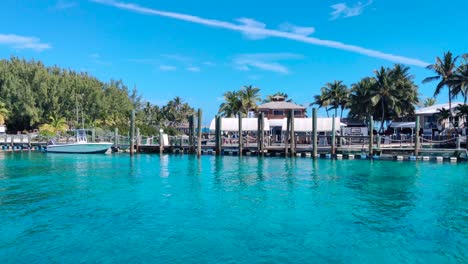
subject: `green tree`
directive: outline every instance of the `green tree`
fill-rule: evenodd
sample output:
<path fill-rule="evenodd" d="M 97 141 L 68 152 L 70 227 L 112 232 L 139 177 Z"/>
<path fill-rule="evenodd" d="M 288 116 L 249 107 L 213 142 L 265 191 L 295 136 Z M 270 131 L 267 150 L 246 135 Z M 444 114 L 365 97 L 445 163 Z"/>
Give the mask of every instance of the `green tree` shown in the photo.
<path fill-rule="evenodd" d="M 342 117 L 342 114 L 344 109 L 347 105 L 349 100 L 349 92 L 346 85 L 344 85 L 342 81 L 336 81 L 336 80 L 332 83 L 326 83 L 326 85 L 320 90 L 323 92 L 325 101 L 327 101 L 329 106 L 329 110 L 335 110 L 335 117 L 337 116 L 337 112 L 340 107 L 341 111 L 340 117 Z"/>
<path fill-rule="evenodd" d="M 461 104 L 455 107 L 456 115 L 458 117 L 462 119 L 464 119 L 464 126 L 466 129 L 468 122 L 468 104 Z"/>
<path fill-rule="evenodd" d="M 44 124 L 40 126 L 39 127 L 40 132 L 44 134 L 55 135 L 62 132 L 66 132 L 69 128 L 65 119 L 66 118 L 56 118 L 51 116 L 50 118 L 50 122 L 46 124 Z"/>
<path fill-rule="evenodd" d="M 463 96 L 465 105 L 467 102 L 468 92 L 468 54 L 466 54 L 462 56 L 463 60 L 460 65 L 455 72 L 454 76 L 452 79 L 451 83 L 453 87 L 452 90 L 452 94 L 455 98 L 456 97 L 461 94 Z"/>
<path fill-rule="evenodd" d="M 434 92 L 434 98 L 438 95 L 444 87 L 447 87 L 448 93 L 449 106 L 450 116 L 449 121 L 451 124 L 453 116 L 452 112 L 451 101 L 453 97 L 452 89 L 453 85 L 454 73 L 456 69 L 456 64 L 458 56 L 453 57 L 453 54 L 449 51 L 443 54 L 443 58 L 436 57 L 436 62 L 433 64 L 427 66 L 427 69 L 431 70 L 437 75 L 430 77 L 428 77 L 423 80 L 423 83 L 427 83 L 433 81 L 438 81 L 436 88 Z"/>
<path fill-rule="evenodd" d="M 257 109 L 257 102 L 261 101 L 259 93 L 260 89 L 251 85 L 249 85 L 243 87 L 239 94 L 242 103 L 241 112 L 246 115 L 247 115 L 250 110 L 256 111 Z"/>
<path fill-rule="evenodd" d="M 329 109 L 330 101 L 327 97 L 325 88 L 321 88 L 321 93 L 318 95 L 314 95 L 314 101 L 308 105 L 310 106 L 317 105 L 319 109 L 322 108 L 324 108 L 328 118 L 329 116 Z"/>
<path fill-rule="evenodd" d="M 9 111 L 8 110 L 6 107 L 5 103 L 1 102 L 0 103 L 0 125 L 4 125 L 6 120 L 7 120 Z"/>
<path fill-rule="evenodd" d="M 350 110 L 348 116 L 352 118 L 361 119 L 359 120 L 364 120 L 370 115 L 372 115 L 372 111 L 373 107 L 371 101 L 371 92 L 374 87 L 375 83 L 375 79 L 373 78 L 367 77 L 352 85 L 350 93 L 350 98 L 349 96 L 350 104 L 349 106 Z"/>
<path fill-rule="evenodd" d="M 423 102 L 423 106 L 426 107 L 432 106 L 436 104 L 436 98 L 432 97 L 433 98 L 426 98 Z"/>
<path fill-rule="evenodd" d="M 242 102 L 238 91 L 229 91 L 224 93 L 224 102 L 221 104 L 218 112 L 223 116 L 228 117 L 237 117 L 238 113 L 240 113 L 242 108 Z"/>

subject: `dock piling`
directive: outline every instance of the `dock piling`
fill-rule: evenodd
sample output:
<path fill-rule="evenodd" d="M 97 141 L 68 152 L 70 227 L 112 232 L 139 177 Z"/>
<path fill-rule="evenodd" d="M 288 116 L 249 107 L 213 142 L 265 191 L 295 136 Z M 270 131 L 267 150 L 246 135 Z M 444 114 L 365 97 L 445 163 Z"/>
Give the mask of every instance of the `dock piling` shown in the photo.
<path fill-rule="evenodd" d="M 332 128 L 331 145 L 331 154 L 334 155 L 336 151 L 335 148 L 335 140 L 336 136 L 335 119 L 335 115 L 332 115 Z"/>
<path fill-rule="evenodd" d="M 313 122 L 312 127 L 312 138 L 313 152 L 312 156 L 314 159 L 318 157 L 317 144 L 317 139 L 318 141 L 317 134 L 317 110 L 316 108 L 312 108 L 312 117 L 313 115 L 312 122 Z"/>
<path fill-rule="evenodd" d="M 421 117 L 417 116 L 416 117 L 415 126 L 416 124 L 415 133 L 415 148 L 414 153 L 416 157 L 419 155 L 420 143 L 419 131 L 420 129 L 420 118 Z"/>
<path fill-rule="evenodd" d="M 221 149 L 221 117 L 217 115 L 215 117 L 215 150 L 216 156 L 220 155 Z"/>
<path fill-rule="evenodd" d="M 369 118 L 369 150 L 368 148 L 369 154 L 369 158 L 372 159 L 373 155 L 373 129 L 374 125 L 373 118 L 371 115 Z"/>
<path fill-rule="evenodd" d="M 198 127 L 197 140 L 197 157 L 200 158 L 201 154 L 201 148 L 202 130 L 202 110 L 200 109 L 198 109 L 198 118 L 197 123 Z"/>
<path fill-rule="evenodd" d="M 242 123 L 242 115 L 240 111 L 238 114 L 238 122 L 239 144 L 238 143 L 239 156 L 242 156 L 243 146 L 243 140 Z"/>
<path fill-rule="evenodd" d="M 132 110 L 131 113 L 131 120 L 130 135 L 130 155 L 132 156 L 134 154 L 134 150 L 135 130 L 135 110 Z"/>
<path fill-rule="evenodd" d="M 296 155 L 295 142 L 295 135 L 294 120 L 294 116 L 295 112 L 296 111 L 292 110 L 290 112 L 290 147 L 291 157 L 295 156 Z"/>

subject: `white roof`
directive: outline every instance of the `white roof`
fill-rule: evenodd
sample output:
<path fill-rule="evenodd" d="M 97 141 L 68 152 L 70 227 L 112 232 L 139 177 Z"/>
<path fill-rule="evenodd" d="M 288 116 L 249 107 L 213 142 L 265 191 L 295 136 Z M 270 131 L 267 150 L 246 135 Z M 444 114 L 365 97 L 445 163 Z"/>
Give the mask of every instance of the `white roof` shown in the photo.
<path fill-rule="evenodd" d="M 443 104 L 439 104 L 427 107 L 423 107 L 419 109 L 418 108 L 415 112 L 416 115 L 433 114 L 437 113 L 439 111 L 436 109 L 440 109 L 444 108 L 448 110 L 449 110 L 449 104 L 447 103 Z M 462 103 L 458 102 L 452 102 L 451 107 L 452 105 L 452 109 L 453 109 L 459 105 L 462 105 Z"/>
<path fill-rule="evenodd" d="M 311 132 L 312 130 L 312 118 L 294 118 L 294 128 L 295 132 Z M 332 126 L 333 118 L 317 118 L 317 131 L 319 132 L 323 132 L 332 131 Z M 341 126 L 346 126 L 346 125 L 340 122 L 340 118 L 335 118 L 334 123 L 335 121 L 335 127 L 336 131 L 339 131 Z M 283 120 L 282 126 L 282 130 L 286 132 L 286 124 L 287 120 L 285 117 Z"/>
<path fill-rule="evenodd" d="M 221 118 L 221 131 L 237 132 L 239 130 L 238 127 L 238 118 Z M 242 130 L 245 131 L 257 131 L 258 127 L 258 119 L 256 118 L 242 118 Z M 268 119 L 264 118 L 264 131 L 269 131 L 270 129 L 270 125 Z M 215 130 L 215 119 L 212 119 L 211 123 L 210 124 L 210 130 Z"/>

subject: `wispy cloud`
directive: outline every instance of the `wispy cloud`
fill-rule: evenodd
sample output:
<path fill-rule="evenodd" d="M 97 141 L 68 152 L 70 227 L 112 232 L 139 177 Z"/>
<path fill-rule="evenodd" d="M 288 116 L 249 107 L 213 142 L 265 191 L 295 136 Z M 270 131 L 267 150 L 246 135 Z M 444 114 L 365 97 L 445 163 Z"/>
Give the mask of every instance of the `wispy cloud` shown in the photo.
<path fill-rule="evenodd" d="M 330 6 L 334 11 L 330 13 L 331 17 L 330 20 L 334 20 L 341 17 L 342 18 L 357 16 L 361 14 L 367 6 L 371 5 L 374 1 L 370 0 L 368 2 L 364 4 L 361 2 L 359 2 L 352 6 L 349 6 L 345 3 L 340 3 Z"/>
<path fill-rule="evenodd" d="M 177 70 L 177 67 L 169 65 L 160 65 L 159 68 L 159 70 L 164 71 L 173 71 Z"/>
<path fill-rule="evenodd" d="M 188 67 L 186 68 L 188 71 L 195 72 L 199 72 L 202 70 L 198 67 Z"/>
<path fill-rule="evenodd" d="M 22 36 L 11 34 L 0 34 L 0 45 L 6 45 L 16 49 L 31 49 L 40 52 L 44 50 L 52 48 L 51 47 L 51 45 L 47 43 L 42 43 L 39 38 L 34 37 Z"/>
<path fill-rule="evenodd" d="M 302 59 L 303 57 L 302 55 L 290 53 L 258 53 L 256 54 L 242 54 L 235 57 L 233 61 L 236 69 L 243 71 L 248 71 L 255 68 L 262 70 L 275 72 L 283 74 L 289 74 L 289 69 L 283 65 L 278 62 L 284 60 L 298 59 Z"/>
<path fill-rule="evenodd" d="M 91 1 L 112 6 L 117 8 L 148 15 L 152 15 L 166 17 L 189 22 L 217 28 L 222 28 L 240 32 L 244 34 L 258 35 L 288 39 L 300 42 L 342 50 L 348 51 L 393 62 L 424 67 L 430 64 L 421 60 L 387 53 L 358 46 L 331 40 L 326 40 L 289 32 L 264 28 L 257 26 L 251 26 L 244 24 L 238 24 L 217 20 L 207 19 L 191 15 L 157 10 L 140 6 L 136 4 L 115 1 L 113 0 L 91 0 Z"/>
<path fill-rule="evenodd" d="M 314 33 L 315 32 L 315 28 L 313 27 L 303 27 L 297 26 L 293 24 L 289 23 L 284 23 L 280 25 L 279 29 L 282 31 L 286 32 L 290 32 L 294 34 L 296 34 L 304 36 L 308 36 Z"/>
<path fill-rule="evenodd" d="M 73 1 L 60 0 L 58 1 L 57 2 L 55 6 L 56 9 L 66 9 L 74 7 L 78 5 L 78 3 Z"/>
<path fill-rule="evenodd" d="M 89 55 L 90 58 L 93 63 L 100 65 L 106 66 L 110 66 L 111 64 L 111 63 L 102 59 L 100 54 L 98 53 L 93 53 Z"/>
<path fill-rule="evenodd" d="M 203 65 L 210 66 L 215 66 L 217 65 L 213 62 L 209 61 L 205 61 L 204 63 L 203 61 Z"/>

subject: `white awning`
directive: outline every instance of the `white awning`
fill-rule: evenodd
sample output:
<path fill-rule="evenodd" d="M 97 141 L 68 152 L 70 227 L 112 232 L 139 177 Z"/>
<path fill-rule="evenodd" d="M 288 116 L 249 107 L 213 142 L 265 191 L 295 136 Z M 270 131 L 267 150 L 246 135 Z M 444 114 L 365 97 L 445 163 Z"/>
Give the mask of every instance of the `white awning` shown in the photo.
<path fill-rule="evenodd" d="M 312 132 L 312 118 L 294 118 L 294 128 L 295 132 Z M 317 118 L 317 131 L 320 132 L 325 132 L 332 131 L 332 126 L 333 118 Z M 335 121 L 335 129 L 336 131 L 340 131 L 341 126 L 346 126 L 346 125 L 340 122 L 340 118 L 335 118 L 334 123 Z M 282 128 L 283 131 L 286 131 L 286 126 L 287 118 L 283 119 Z"/>
<path fill-rule="evenodd" d="M 221 118 L 221 131 L 236 132 L 239 130 L 238 127 L 238 118 Z M 256 118 L 242 118 L 242 130 L 245 131 L 257 131 L 258 127 L 258 119 Z M 270 129 L 270 125 L 268 119 L 264 118 L 264 131 L 269 131 Z M 210 124 L 210 130 L 214 131 L 216 129 L 215 126 L 215 119 L 212 119 L 211 123 Z"/>
<path fill-rule="evenodd" d="M 390 126 L 390 127 L 395 128 L 415 128 L 415 122 L 392 122 Z"/>

